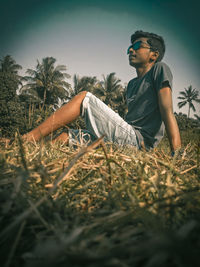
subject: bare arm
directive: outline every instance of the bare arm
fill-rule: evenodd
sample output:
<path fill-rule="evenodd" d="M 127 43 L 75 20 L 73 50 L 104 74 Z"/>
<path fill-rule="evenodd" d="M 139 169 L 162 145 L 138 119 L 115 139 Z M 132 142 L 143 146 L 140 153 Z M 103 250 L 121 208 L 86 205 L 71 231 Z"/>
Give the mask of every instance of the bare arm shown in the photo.
<path fill-rule="evenodd" d="M 158 91 L 158 101 L 161 114 L 163 121 L 164 122 L 168 138 L 170 145 L 171 151 L 173 152 L 177 149 L 181 147 L 181 141 L 180 134 L 176 119 L 173 112 L 172 95 L 172 93 L 170 87 L 164 87 Z"/>

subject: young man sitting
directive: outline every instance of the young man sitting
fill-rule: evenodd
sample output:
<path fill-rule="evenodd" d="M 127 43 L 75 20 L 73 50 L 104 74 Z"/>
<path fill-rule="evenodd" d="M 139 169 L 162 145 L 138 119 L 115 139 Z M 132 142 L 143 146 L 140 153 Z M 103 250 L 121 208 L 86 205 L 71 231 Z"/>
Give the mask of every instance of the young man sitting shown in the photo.
<path fill-rule="evenodd" d="M 87 131 L 82 129 L 81 134 L 89 136 L 93 141 L 103 135 L 105 140 L 111 142 L 121 145 L 131 145 L 140 148 L 150 149 L 158 145 L 164 134 L 164 128 L 166 130 L 172 153 L 177 149 L 181 147 L 181 141 L 178 126 L 173 112 L 172 101 L 172 75 L 170 69 L 165 63 L 161 62 L 165 52 L 165 45 L 162 37 L 152 33 L 140 31 L 136 31 L 131 37 L 131 44 L 128 50 L 129 60 L 129 64 L 136 69 L 137 77 L 131 80 L 128 84 L 126 95 L 127 99 L 128 111 L 125 120 L 107 106 L 101 101 L 89 92 L 84 91 L 75 96 L 73 99 L 59 109 L 45 121 L 40 125 L 27 134 L 22 137 L 29 141 L 34 140 L 38 141 L 42 137 L 46 136 L 61 127 L 63 127 L 76 119 L 80 115 L 84 117 L 87 128 Z M 80 131 L 69 129 L 69 132 L 64 132 L 54 140 L 61 140 L 64 142 L 70 142 L 71 139 L 80 135 Z"/>

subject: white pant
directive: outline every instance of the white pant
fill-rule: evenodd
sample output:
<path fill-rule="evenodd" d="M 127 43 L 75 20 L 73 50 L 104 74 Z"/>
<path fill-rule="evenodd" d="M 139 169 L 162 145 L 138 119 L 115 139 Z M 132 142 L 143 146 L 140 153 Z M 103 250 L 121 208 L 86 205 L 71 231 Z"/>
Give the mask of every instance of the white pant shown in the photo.
<path fill-rule="evenodd" d="M 69 144 L 72 144 L 77 141 L 82 142 L 86 142 L 93 141 L 103 135 L 105 136 L 104 138 L 105 142 L 110 142 L 121 145 L 130 145 L 134 146 L 138 148 L 138 144 L 134 128 L 123 119 L 115 112 L 99 99 L 89 92 L 88 92 L 85 97 L 82 103 L 82 112 L 81 114 L 85 121 L 86 126 L 87 130 L 79 130 L 69 129 Z"/>

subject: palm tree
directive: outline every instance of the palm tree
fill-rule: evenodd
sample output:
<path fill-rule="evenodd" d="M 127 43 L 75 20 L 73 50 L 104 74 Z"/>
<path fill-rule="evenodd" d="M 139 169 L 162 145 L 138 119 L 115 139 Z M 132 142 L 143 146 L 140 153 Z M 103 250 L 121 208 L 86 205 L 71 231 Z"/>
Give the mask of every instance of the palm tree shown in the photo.
<path fill-rule="evenodd" d="M 94 94 L 95 94 L 106 104 L 115 109 L 117 102 L 118 104 L 119 98 L 118 100 L 120 93 L 121 95 L 122 87 L 120 83 L 122 81 L 115 77 L 115 73 L 114 72 L 109 74 L 105 77 L 103 74 L 103 81 L 102 81 L 98 84 L 94 90 Z"/>
<path fill-rule="evenodd" d="M 115 100 L 117 107 L 116 111 L 118 112 L 121 117 L 125 119 L 126 115 L 126 114 L 128 110 L 126 99 L 126 95 L 127 85 L 123 85 L 125 86 L 123 87 L 119 90 L 119 93 L 116 99 Z"/>
<path fill-rule="evenodd" d="M 79 92 L 84 91 L 88 91 L 92 92 L 97 82 L 97 78 L 95 76 L 93 77 L 88 76 L 84 76 L 80 78 L 79 76 L 75 74 L 73 78 L 74 84 L 74 89 L 72 95 L 73 96 L 78 94 Z"/>
<path fill-rule="evenodd" d="M 22 77 L 18 74 L 18 71 L 22 69 L 22 66 L 18 64 L 16 64 L 16 62 L 10 55 L 6 55 L 3 59 L 0 59 L 0 72 L 6 73 L 8 74 L 12 74 L 16 79 L 20 84 L 20 82 Z"/>
<path fill-rule="evenodd" d="M 190 108 L 191 110 L 191 107 L 194 112 L 196 111 L 195 107 L 193 103 L 194 102 L 200 103 L 200 99 L 198 98 L 199 94 L 199 93 L 196 88 L 192 88 L 191 84 L 188 88 L 185 88 L 185 90 L 180 92 L 179 94 L 182 95 L 177 98 L 182 100 L 178 103 L 178 107 L 181 108 L 187 104 L 187 102 L 189 106 L 188 109 L 188 119 L 190 115 Z"/>
<path fill-rule="evenodd" d="M 65 78 L 70 78 L 70 75 L 64 72 L 66 70 L 66 66 L 60 65 L 55 66 L 56 59 L 52 57 L 47 57 L 42 59 L 42 64 L 37 60 L 36 70 L 29 69 L 25 72 L 29 75 L 24 77 L 24 80 L 28 83 L 22 87 L 21 92 L 22 93 L 24 92 L 29 94 L 40 100 L 43 104 L 43 106 L 46 104 L 53 104 L 58 101 L 58 96 L 61 100 L 69 97 L 70 84 L 65 81 Z"/>
<path fill-rule="evenodd" d="M 21 65 L 17 64 L 16 63 L 14 59 L 9 55 L 7 55 L 2 59 L 0 59 L 0 70 L 1 72 L 5 72 L 15 74 L 17 75 L 19 70 L 22 69 Z"/>

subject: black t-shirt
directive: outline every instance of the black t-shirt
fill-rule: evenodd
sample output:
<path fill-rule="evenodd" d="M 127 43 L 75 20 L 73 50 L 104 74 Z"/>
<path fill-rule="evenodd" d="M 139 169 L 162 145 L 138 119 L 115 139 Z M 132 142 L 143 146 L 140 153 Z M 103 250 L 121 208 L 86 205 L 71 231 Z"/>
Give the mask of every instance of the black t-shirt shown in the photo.
<path fill-rule="evenodd" d="M 172 81 L 173 77 L 169 67 L 163 62 L 159 62 L 154 64 L 150 70 L 141 78 L 135 78 L 131 80 L 128 84 L 126 96 L 127 98 L 128 112 L 126 116 L 126 121 L 134 127 L 137 136 L 139 147 L 143 140 L 147 149 L 155 147 L 160 141 L 164 135 L 165 128 L 161 116 L 158 103 L 158 99 L 157 92 L 161 89 L 165 83 L 172 89 Z"/>

